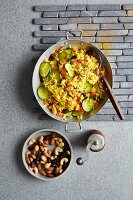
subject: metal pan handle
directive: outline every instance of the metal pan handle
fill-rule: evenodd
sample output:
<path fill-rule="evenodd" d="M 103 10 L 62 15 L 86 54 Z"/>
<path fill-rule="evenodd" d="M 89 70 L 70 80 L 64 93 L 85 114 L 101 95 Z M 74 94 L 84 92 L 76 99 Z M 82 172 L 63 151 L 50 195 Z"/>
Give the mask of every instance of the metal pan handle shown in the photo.
<path fill-rule="evenodd" d="M 124 118 L 124 115 L 120 107 L 119 103 L 118 103 L 114 94 L 111 87 L 110 86 L 107 80 L 103 75 L 101 78 L 103 83 L 104 83 L 105 88 L 107 92 L 107 94 L 116 112 L 121 120 L 125 119 Z"/>
<path fill-rule="evenodd" d="M 69 37 L 70 35 L 74 37 L 77 35 L 75 34 L 73 33 L 75 32 L 80 32 L 80 36 L 79 36 L 81 41 L 83 33 L 83 31 L 81 30 L 67 30 L 66 33 L 66 39 L 69 40 Z"/>
<path fill-rule="evenodd" d="M 81 122 L 78 122 L 79 128 L 80 129 L 75 131 L 75 130 L 68 129 L 68 124 L 70 123 L 66 123 L 65 127 L 65 131 L 70 133 L 73 132 L 81 132 L 82 131 L 82 127 Z"/>

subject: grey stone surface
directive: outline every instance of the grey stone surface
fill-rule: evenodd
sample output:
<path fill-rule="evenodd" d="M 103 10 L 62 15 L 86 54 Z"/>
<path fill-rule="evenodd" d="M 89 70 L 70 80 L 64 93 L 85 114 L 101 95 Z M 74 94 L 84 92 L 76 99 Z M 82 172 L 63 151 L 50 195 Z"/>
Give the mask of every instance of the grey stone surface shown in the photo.
<path fill-rule="evenodd" d="M 133 23 L 124 23 L 125 30 L 126 29 L 133 29 Z"/>
<path fill-rule="evenodd" d="M 116 60 L 116 56 L 111 56 L 107 55 L 107 58 L 109 62 L 115 62 Z M 105 51 L 106 51 L 106 50 L 105 49 Z"/>
<path fill-rule="evenodd" d="M 133 89 L 127 89 L 129 88 L 125 89 L 119 89 L 121 88 L 117 89 L 114 89 L 115 94 L 118 95 L 124 95 L 133 94 Z"/>
<path fill-rule="evenodd" d="M 124 29 L 124 28 L 123 24 L 119 23 L 115 24 L 101 24 L 101 29 L 113 29 L 111 30 L 118 29 L 116 30 L 120 29 Z"/>
<path fill-rule="evenodd" d="M 78 28 L 84 30 L 99 30 L 100 26 L 100 24 L 78 24 Z"/>
<path fill-rule="evenodd" d="M 51 43 L 49 44 L 53 43 L 54 44 L 60 40 L 60 38 L 56 37 L 49 37 L 51 38 L 47 37 L 45 37 L 41 39 L 41 42 L 44 43 Z"/>
<path fill-rule="evenodd" d="M 133 56 L 118 56 L 116 60 L 118 62 L 122 62 L 133 61 Z"/>
<path fill-rule="evenodd" d="M 129 96 L 128 100 L 131 101 L 133 101 L 133 95 L 129 95 Z"/>
<path fill-rule="evenodd" d="M 120 10 L 121 8 L 121 6 L 120 5 L 106 4 L 102 4 L 104 5 L 100 4 L 99 5 L 97 4 L 95 5 L 87 5 L 87 10 Z"/>
<path fill-rule="evenodd" d="M 126 95 L 118 95 L 120 96 L 116 96 L 117 101 L 128 101 L 128 96 Z"/>
<path fill-rule="evenodd" d="M 39 51 L 43 51 L 49 48 L 52 44 L 51 45 L 49 44 L 38 44 L 40 45 L 36 44 L 38 45 L 33 45 L 33 50 Z"/>
<path fill-rule="evenodd" d="M 118 76 L 113 76 L 113 80 L 116 81 L 126 81 L 126 76 L 120 76 L 116 75 Z"/>
<path fill-rule="evenodd" d="M 56 37 L 62 36 L 60 37 L 65 36 L 65 31 L 37 31 L 39 32 L 35 31 L 34 33 L 34 37 L 45 37 L 43 36 L 49 37 L 47 36 L 51 37 L 58 36 Z"/>
<path fill-rule="evenodd" d="M 83 37 L 83 41 L 84 40 L 88 42 L 93 43 L 95 42 L 95 37 L 91 37 L 87 36 L 89 37 Z"/>
<path fill-rule="evenodd" d="M 116 69 L 117 68 L 117 64 L 115 63 L 111 63 L 111 68 L 112 68 Z"/>
<path fill-rule="evenodd" d="M 120 84 L 121 88 L 133 88 L 133 82 L 121 82 Z"/>
<path fill-rule="evenodd" d="M 126 4 L 122 6 L 124 10 L 133 9 L 133 4 Z"/>
<path fill-rule="evenodd" d="M 56 24 L 66 24 L 68 22 L 68 18 L 36 18 L 38 19 L 34 19 L 33 22 L 35 25 L 42 25 L 45 24 L 43 25 L 47 24 L 45 25 L 49 24 L 47 25 Z"/>
<path fill-rule="evenodd" d="M 117 74 L 119 75 L 132 74 L 133 74 L 133 69 L 117 69 Z"/>
<path fill-rule="evenodd" d="M 105 121 L 112 121 L 113 119 L 113 115 L 97 115 L 93 117 L 89 120 L 86 121 L 101 121 L 102 120 L 103 121 L 107 120 Z"/>
<path fill-rule="evenodd" d="M 64 11 L 60 12 L 59 13 L 59 17 L 78 17 L 80 15 L 80 11 L 67 11 L 63 12 Z"/>
<path fill-rule="evenodd" d="M 133 36 L 125 36 L 124 39 L 125 42 L 133 42 Z"/>
<path fill-rule="evenodd" d="M 128 22 L 133 22 L 133 17 L 119 17 L 119 21 L 121 22 L 125 22 L 123 23 Z"/>
<path fill-rule="evenodd" d="M 42 25 L 41 30 L 58 30 L 58 25 Z"/>
<path fill-rule="evenodd" d="M 118 63 L 117 66 L 118 64 L 118 68 L 125 68 L 125 69 L 129 68 L 133 68 L 133 62 L 127 62 L 129 63 L 124 62 L 122 63 Z"/>
<path fill-rule="evenodd" d="M 116 114 L 116 113 L 115 109 L 111 108 L 101 108 L 103 109 L 99 111 L 99 114 L 104 115 L 106 115 L 106 113 L 110 114 L 113 115 L 111 114 Z M 127 108 L 122 108 L 122 111 L 125 115 L 127 112 Z M 114 89 L 117 90 L 119 89 Z"/>
<path fill-rule="evenodd" d="M 131 108 L 128 110 L 128 114 L 132 114 L 133 116 L 133 108 Z"/>
<path fill-rule="evenodd" d="M 122 107 L 129 108 L 133 107 L 133 102 L 120 102 L 120 104 Z"/>
<path fill-rule="evenodd" d="M 105 37 L 107 38 L 103 37 L 96 37 L 96 42 L 111 42 L 109 43 L 114 42 L 123 42 L 123 37 L 119 36 L 120 37 L 114 37 L 116 36 L 112 37 Z M 96 25 L 96 24 L 95 23 L 95 25 Z"/>
<path fill-rule="evenodd" d="M 122 50 L 103 50 L 101 51 L 107 55 L 122 55 Z"/>
<path fill-rule="evenodd" d="M 110 17 L 115 16 L 126 16 L 127 15 L 126 11 L 121 11 L 123 10 L 119 11 L 118 10 L 116 11 L 110 10 L 112 11 L 100 11 L 98 16 L 112 16 Z"/>
<path fill-rule="evenodd" d="M 99 18 L 95 17 L 92 17 L 92 22 L 95 23 L 117 23 L 118 22 L 118 18 L 116 17 L 97 17 Z"/>
<path fill-rule="evenodd" d="M 131 43 L 131 48 L 133 48 L 133 43 Z"/>
<path fill-rule="evenodd" d="M 132 121 L 133 119 L 133 115 L 125 115 L 125 117 L 124 121 Z M 119 117 L 116 115 L 115 114 L 114 119 L 115 121 L 119 121 Z"/>
<path fill-rule="evenodd" d="M 1 57 L 0 62 L 0 67 L 1 71 L 0 76 L 0 106 L 0 128 L 1 132 L 0 137 L 1 156 L 0 169 L 0 200 L 44 200 L 42 199 L 52 200 L 58 199 L 63 200 L 95 200 L 103 199 L 110 200 L 114 200 L 118 199 L 125 200 L 133 200 L 133 194 L 132 190 L 133 180 L 133 175 L 132 170 L 133 162 L 132 158 L 133 152 L 133 148 L 132 143 L 133 139 L 132 128 L 133 126 L 133 115 L 128 115 L 122 123 L 115 114 L 116 122 L 105 121 L 101 122 L 101 118 L 104 120 L 112 119 L 114 115 L 108 116 L 110 115 L 97 116 L 97 121 L 87 121 L 82 123 L 83 132 L 79 133 L 66 133 L 64 129 L 65 124 L 52 119 L 46 115 L 40 119 L 38 113 L 34 113 L 33 110 L 35 106 L 31 84 L 32 74 L 35 64 L 32 60 L 34 57 L 38 59 L 41 53 L 31 51 L 31 46 L 35 43 L 36 39 L 31 37 L 31 33 L 37 30 L 37 26 L 34 26 L 30 23 L 31 19 L 36 18 L 39 13 L 31 11 L 34 5 L 55 4 L 55 1 L 29 0 L 26 1 L 22 0 L 8 1 L 1 1 L 0 12 L 0 19 L 2 19 L 0 25 L 1 30 L 0 47 L 1 45 L 0 52 Z M 73 147 L 74 155 L 71 167 L 65 176 L 50 182 L 39 181 L 28 174 L 22 163 L 21 154 L 23 144 L 26 138 L 33 132 L 43 128 L 51 128 L 63 132 L 69 139 Z M 91 153 L 89 160 L 82 166 L 77 166 L 76 161 L 77 157 L 85 155 L 85 149 L 87 138 L 87 131 L 91 129 L 97 129 L 101 131 L 105 134 L 106 142 L 105 148 L 100 153 Z M 78 1 L 73 1 L 57 0 L 56 3 L 59 4 L 78 3 Z M 122 93 L 126 91 L 132 95 L 133 91 L 126 89 Z M 80 3 L 93 3 L 87 0 Z M 101 3 L 105 3 L 105 0 L 99 1 Z M 73 125 L 74 131 L 77 125 Z M 126 120 L 132 120 L 132 121 L 128 122 Z M 110 1 L 115 3 L 117 1 Z"/>
<path fill-rule="evenodd" d="M 119 88 L 120 84 L 119 82 L 114 82 L 113 84 L 113 88 Z"/>
<path fill-rule="evenodd" d="M 43 17 L 58 17 L 59 12 L 54 12 L 50 11 L 52 12 L 45 12 L 43 13 Z"/>
<path fill-rule="evenodd" d="M 70 30 L 68 29 L 73 30 L 77 29 L 77 24 L 75 23 L 76 24 L 72 23 L 74 24 L 69 24 L 59 25 L 59 29 L 62 30 Z"/>
<path fill-rule="evenodd" d="M 130 43 L 103 43 L 103 49 L 127 49 L 130 50 L 127 48 L 130 48 Z M 124 52 L 124 51 L 123 50 L 123 52 Z"/>
<path fill-rule="evenodd" d="M 81 16 L 85 16 L 83 17 L 88 16 L 97 16 L 98 12 L 99 11 L 81 11 L 80 17 Z"/>
<path fill-rule="evenodd" d="M 127 80 L 129 81 L 133 81 L 133 75 L 127 75 Z"/>
<path fill-rule="evenodd" d="M 124 50 L 123 51 L 123 55 L 133 55 L 133 49 L 126 49 Z"/>
<path fill-rule="evenodd" d="M 103 30 L 99 30 L 97 34 L 97 36 L 117 36 L 121 35 L 119 36 L 123 35 L 127 35 L 128 34 L 128 30 L 105 30 L 107 31 Z"/>
<path fill-rule="evenodd" d="M 133 30 L 129 30 L 128 36 L 129 35 L 133 35 Z"/>
<path fill-rule="evenodd" d="M 91 17 L 81 17 L 79 18 L 70 18 L 68 19 L 68 23 L 86 23 L 84 24 L 88 23 L 91 23 Z"/>
<path fill-rule="evenodd" d="M 48 5 L 43 6 L 45 5 L 43 5 L 39 6 L 41 5 L 37 6 L 34 6 L 34 9 L 33 7 L 34 11 L 40 12 L 45 11 L 60 11 L 64 10 L 62 11 L 66 10 L 66 5 L 56 5 L 56 4 L 52 6 Z"/>
<path fill-rule="evenodd" d="M 80 5 L 69 5 L 67 6 L 67 10 L 86 10 L 86 5 L 82 5 L 78 4 Z"/>

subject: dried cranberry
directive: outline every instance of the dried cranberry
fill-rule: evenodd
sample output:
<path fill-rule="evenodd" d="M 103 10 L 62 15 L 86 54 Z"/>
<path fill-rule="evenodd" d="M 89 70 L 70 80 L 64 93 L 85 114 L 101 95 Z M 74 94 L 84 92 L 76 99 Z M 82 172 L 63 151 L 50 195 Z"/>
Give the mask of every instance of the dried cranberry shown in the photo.
<path fill-rule="evenodd" d="M 50 140 L 51 139 L 51 135 L 46 135 L 45 137 L 44 135 L 44 140 Z"/>
<path fill-rule="evenodd" d="M 37 156 L 41 156 L 42 155 L 42 151 L 38 151 L 37 154 Z"/>
<path fill-rule="evenodd" d="M 28 148 L 29 152 L 30 151 L 34 150 L 34 146 L 32 145 L 31 144 Z"/>
<path fill-rule="evenodd" d="M 33 160 L 31 163 L 31 167 L 33 168 L 36 167 L 36 164 Z"/>
<path fill-rule="evenodd" d="M 51 159 L 49 158 L 47 158 L 47 162 L 50 163 L 51 161 Z"/>
<path fill-rule="evenodd" d="M 40 76 L 40 82 L 42 82 L 43 84 L 44 80 L 43 82 L 43 77 Z"/>
<path fill-rule="evenodd" d="M 49 58 L 50 61 L 54 60 L 55 57 L 54 54 L 51 54 Z"/>
<path fill-rule="evenodd" d="M 38 145 L 41 146 L 43 144 L 40 142 L 38 142 Z"/>
<path fill-rule="evenodd" d="M 36 158 L 37 161 L 40 161 L 40 156 L 37 155 Z"/>
<path fill-rule="evenodd" d="M 86 54 L 91 55 L 93 55 L 93 50 L 89 49 L 91 50 L 87 50 L 86 53 Z"/>
<path fill-rule="evenodd" d="M 57 167 L 58 165 L 54 163 L 55 164 L 52 164 L 53 167 Z"/>

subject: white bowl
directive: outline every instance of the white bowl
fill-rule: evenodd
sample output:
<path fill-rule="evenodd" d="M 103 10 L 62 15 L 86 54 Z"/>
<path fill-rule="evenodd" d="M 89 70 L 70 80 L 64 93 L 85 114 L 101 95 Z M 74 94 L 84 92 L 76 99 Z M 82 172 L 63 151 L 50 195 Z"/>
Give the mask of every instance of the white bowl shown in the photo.
<path fill-rule="evenodd" d="M 67 172 L 70 166 L 72 160 L 73 152 L 72 147 L 69 141 L 66 136 L 62 133 L 58 131 L 56 131 L 52 129 L 41 129 L 43 130 L 39 130 L 30 135 L 25 142 L 22 150 L 22 157 L 23 163 L 28 172 L 33 176 L 39 179 L 44 180 L 52 180 L 57 178 L 60 177 Z M 26 162 L 25 157 L 25 153 L 27 150 L 27 145 L 30 139 L 34 139 L 42 135 L 47 135 L 51 133 L 52 133 L 55 132 L 63 137 L 66 141 L 69 146 L 71 154 L 71 158 L 68 166 L 65 171 L 61 174 L 57 176 L 52 177 L 48 177 L 40 175 L 39 173 L 37 174 L 36 174 L 30 170 L 27 163 Z"/>

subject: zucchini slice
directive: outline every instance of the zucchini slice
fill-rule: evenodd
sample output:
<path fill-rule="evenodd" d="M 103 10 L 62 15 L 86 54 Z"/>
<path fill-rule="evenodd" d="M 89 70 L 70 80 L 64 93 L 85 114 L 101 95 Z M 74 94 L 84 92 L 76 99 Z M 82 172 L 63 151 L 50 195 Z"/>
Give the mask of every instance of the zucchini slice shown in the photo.
<path fill-rule="evenodd" d="M 72 77 L 74 76 L 74 71 L 71 65 L 72 64 L 67 63 L 66 65 L 65 63 L 65 67 L 67 71 L 69 76 Z"/>
<path fill-rule="evenodd" d="M 92 88 L 92 85 L 87 81 L 85 85 L 87 92 L 91 92 Z"/>
<path fill-rule="evenodd" d="M 51 64 L 48 62 L 44 62 L 42 63 L 41 64 L 39 70 L 39 72 L 42 77 L 46 77 L 51 69 Z"/>
<path fill-rule="evenodd" d="M 94 105 L 96 101 L 94 99 L 90 98 L 91 99 L 88 98 L 86 99 L 82 102 L 82 106 L 84 110 L 84 111 L 88 112 L 92 110 L 94 107 Z"/>
<path fill-rule="evenodd" d="M 72 51 L 70 50 L 72 49 L 66 49 L 64 50 L 60 53 L 59 54 L 58 58 L 59 56 L 59 60 L 64 60 L 69 61 L 73 55 Z"/>
<path fill-rule="evenodd" d="M 53 79 L 57 80 L 57 83 L 59 83 L 61 79 L 61 76 L 59 71 L 60 70 L 55 69 L 51 70 L 51 71 L 48 76 L 49 80 Z"/>
<path fill-rule="evenodd" d="M 40 99 L 46 101 L 44 100 L 48 100 L 50 96 L 49 93 L 49 92 L 44 86 L 41 86 L 37 89 L 37 93 Z"/>

